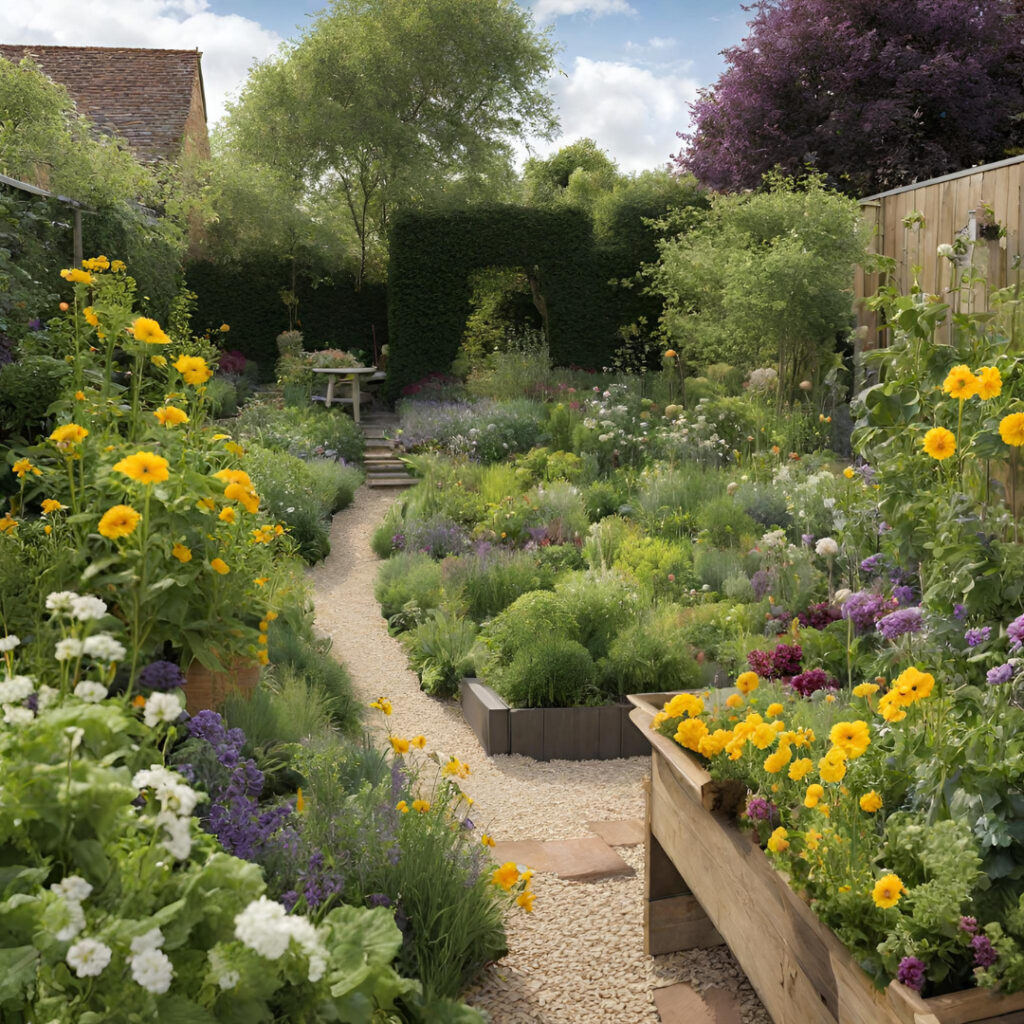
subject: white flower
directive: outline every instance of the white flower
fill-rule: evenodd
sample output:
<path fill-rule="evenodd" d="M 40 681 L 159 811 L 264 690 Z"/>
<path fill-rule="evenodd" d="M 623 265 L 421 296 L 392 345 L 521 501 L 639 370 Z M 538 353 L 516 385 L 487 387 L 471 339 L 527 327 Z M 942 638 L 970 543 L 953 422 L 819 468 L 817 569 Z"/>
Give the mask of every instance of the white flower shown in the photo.
<path fill-rule="evenodd" d="M 71 753 L 76 750 L 84 737 L 84 730 L 79 727 L 69 726 L 64 729 L 63 732 L 69 743 Z"/>
<path fill-rule="evenodd" d="M 75 938 L 85 927 L 86 919 L 80 903 L 66 900 L 65 905 L 67 916 L 65 925 L 55 933 L 55 938 L 60 942 L 68 942 Z"/>
<path fill-rule="evenodd" d="M 238 971 L 229 969 L 218 976 L 217 981 L 220 988 L 224 990 L 228 990 L 237 986 L 240 980 L 240 975 Z"/>
<path fill-rule="evenodd" d="M 23 725 L 28 724 L 34 720 L 34 713 L 28 708 L 9 705 L 3 706 L 3 719 L 6 724 L 11 725 Z"/>
<path fill-rule="evenodd" d="M 828 558 L 833 558 L 839 553 L 839 545 L 833 538 L 827 537 L 823 537 L 816 542 L 815 551 L 817 555 Z"/>
<path fill-rule="evenodd" d="M 130 946 L 132 955 L 137 955 L 148 950 L 155 950 L 160 948 L 165 940 L 160 928 L 154 928 L 145 934 L 132 939 Z"/>
<path fill-rule="evenodd" d="M 13 634 L 8 634 L 1 638 L 0 639 L 0 653 L 5 653 L 14 650 L 21 642 L 19 637 Z"/>
<path fill-rule="evenodd" d="M 84 646 L 81 640 L 74 638 L 65 638 L 57 643 L 55 649 L 55 658 L 59 661 L 64 661 L 80 657 L 83 654 Z"/>
<path fill-rule="evenodd" d="M 766 548 L 781 548 L 786 545 L 785 530 L 779 529 L 764 533 L 761 539 L 761 544 Z"/>
<path fill-rule="evenodd" d="M 93 890 L 93 886 L 88 881 L 77 875 L 70 875 L 58 882 L 51 885 L 50 890 L 70 901 L 80 903 L 89 897 Z"/>
<path fill-rule="evenodd" d="M 235 917 L 235 936 L 246 946 L 267 959 L 278 960 L 287 949 L 291 936 L 290 929 L 284 926 L 287 915 L 284 907 L 262 895 L 258 900 L 253 901 Z"/>
<path fill-rule="evenodd" d="M 76 685 L 73 692 L 75 696 L 84 701 L 90 703 L 99 703 L 107 697 L 108 692 L 107 688 L 98 682 L 87 680 L 83 680 Z"/>
<path fill-rule="evenodd" d="M 939 257 L 945 257 L 952 260 L 955 256 L 955 251 L 953 246 L 948 243 L 943 243 L 938 246 L 936 252 Z"/>
<path fill-rule="evenodd" d="M 99 633 L 87 638 L 84 642 L 84 653 L 89 656 L 105 662 L 122 661 L 126 654 L 126 648 L 109 633 Z"/>
<path fill-rule="evenodd" d="M 160 723 L 168 723 L 176 721 L 182 711 L 182 701 L 176 693 L 165 693 L 155 692 L 147 698 L 144 714 L 144 722 L 149 728 L 154 728 Z"/>
<path fill-rule="evenodd" d="M 38 694 L 38 709 L 41 711 L 51 705 L 59 696 L 59 689 L 44 684 L 39 687 Z"/>
<path fill-rule="evenodd" d="M 163 827 L 165 835 L 160 844 L 177 860 L 184 860 L 190 855 L 192 843 L 191 830 L 191 818 L 186 816 L 180 818 L 170 811 L 162 811 L 156 816 L 155 823 L 156 827 Z"/>
<path fill-rule="evenodd" d="M 132 779 L 133 788 L 140 789 L 151 788 L 160 802 L 162 811 L 167 811 L 175 815 L 190 816 L 199 798 L 199 794 L 187 785 L 181 776 L 159 765 L 152 765 L 150 769 L 138 772 Z"/>
<path fill-rule="evenodd" d="M 72 614 L 73 601 L 79 597 L 77 593 L 69 591 L 61 591 L 59 592 L 51 592 L 47 597 L 45 603 L 46 609 L 58 615 L 63 614 Z"/>
<path fill-rule="evenodd" d="M 102 619 L 107 614 L 107 605 L 103 600 L 91 595 L 73 597 L 70 603 L 70 613 L 76 619 L 84 622 Z"/>
<path fill-rule="evenodd" d="M 308 980 L 313 983 L 317 982 L 322 979 L 326 971 L 327 962 L 325 958 L 318 954 L 312 954 L 309 958 Z"/>
<path fill-rule="evenodd" d="M 27 676 L 17 675 L 0 681 L 0 703 L 4 704 L 21 702 L 29 696 L 34 690 L 33 680 Z"/>
<path fill-rule="evenodd" d="M 224 955 L 220 949 L 216 947 L 208 951 L 208 958 L 211 970 L 220 988 L 227 990 L 236 987 L 241 979 L 238 971 L 230 968 Z"/>
<path fill-rule="evenodd" d="M 162 994 L 168 992 L 173 976 L 173 966 L 169 958 L 163 952 L 156 948 L 149 948 L 130 958 L 131 969 L 133 978 L 141 987 L 154 994 Z"/>
<path fill-rule="evenodd" d="M 852 592 L 849 588 L 842 588 L 837 590 L 834 596 L 834 603 L 838 605 L 842 604 L 851 596 Z"/>
<path fill-rule="evenodd" d="M 76 974 L 79 978 L 99 976 L 110 962 L 112 953 L 111 949 L 103 943 L 93 939 L 83 939 L 70 947 L 66 956 L 67 964 L 74 969 Z"/>

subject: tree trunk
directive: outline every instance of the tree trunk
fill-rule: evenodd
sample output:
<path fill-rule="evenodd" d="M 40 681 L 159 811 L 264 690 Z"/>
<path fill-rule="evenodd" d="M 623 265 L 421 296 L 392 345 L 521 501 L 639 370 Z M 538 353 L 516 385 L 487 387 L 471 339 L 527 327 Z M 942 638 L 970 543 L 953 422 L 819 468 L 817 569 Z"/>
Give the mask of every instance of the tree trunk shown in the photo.
<path fill-rule="evenodd" d="M 524 268 L 530 286 L 533 303 L 541 317 L 545 342 L 550 348 L 549 325 L 548 308 L 546 299 L 542 292 L 538 266 Z"/>

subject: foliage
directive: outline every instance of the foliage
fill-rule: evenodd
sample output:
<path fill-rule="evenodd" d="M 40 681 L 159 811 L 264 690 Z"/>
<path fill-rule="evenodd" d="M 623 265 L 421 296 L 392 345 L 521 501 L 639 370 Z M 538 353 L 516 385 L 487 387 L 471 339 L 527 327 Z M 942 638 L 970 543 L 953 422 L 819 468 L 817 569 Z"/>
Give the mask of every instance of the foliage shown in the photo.
<path fill-rule="evenodd" d="M 476 636 L 476 629 L 472 620 L 465 619 L 443 608 L 430 610 L 424 621 L 401 637 L 409 652 L 409 662 L 420 678 L 421 688 L 427 693 L 440 697 L 454 697 L 458 695 L 460 682 L 472 665 L 471 656 Z"/>
<path fill-rule="evenodd" d="M 555 572 L 545 564 L 537 551 L 520 551 L 481 545 L 478 549 L 459 558 L 446 560 L 442 565 L 442 576 L 445 593 L 475 622 L 480 623 L 495 616 L 523 594 L 531 591 L 554 589 Z"/>
<path fill-rule="evenodd" d="M 694 172 L 703 183 L 722 192 L 758 187 L 763 174 L 779 166 L 786 174 L 800 174 L 809 166 L 825 173 L 831 183 L 853 196 L 863 196 L 1002 158 L 1015 142 L 1017 117 L 1023 103 L 1019 71 L 1022 57 L 1019 6 L 1007 0 L 978 5 L 970 0 L 915 0 L 899 7 L 862 0 L 766 0 L 753 6 L 754 15 L 743 43 L 724 52 L 729 65 L 712 88 L 702 91 L 693 107 L 694 132 L 682 137 L 688 148 L 675 158 L 678 166 Z"/>
<path fill-rule="evenodd" d="M 243 441 L 254 441 L 264 448 L 287 453 L 307 460 L 319 458 L 338 459 L 348 463 L 361 463 L 365 446 L 363 435 L 350 416 L 338 411 L 307 406 L 299 408 L 293 407 L 280 409 L 254 398 L 241 411 L 236 421 L 238 437 Z"/>
<path fill-rule="evenodd" d="M 417 622 L 429 610 L 438 607 L 441 597 L 441 567 L 430 555 L 420 552 L 398 553 L 384 562 L 379 567 L 375 590 L 375 597 L 381 605 L 382 616 L 390 620 L 401 613 L 406 621 Z"/>
<path fill-rule="evenodd" d="M 534 644 L 521 648 L 512 659 L 510 664 L 497 669 L 487 677 L 490 684 L 510 707 L 567 707 L 603 703 L 603 697 L 595 685 L 598 671 L 588 650 L 576 640 L 556 635 L 540 637 Z"/>

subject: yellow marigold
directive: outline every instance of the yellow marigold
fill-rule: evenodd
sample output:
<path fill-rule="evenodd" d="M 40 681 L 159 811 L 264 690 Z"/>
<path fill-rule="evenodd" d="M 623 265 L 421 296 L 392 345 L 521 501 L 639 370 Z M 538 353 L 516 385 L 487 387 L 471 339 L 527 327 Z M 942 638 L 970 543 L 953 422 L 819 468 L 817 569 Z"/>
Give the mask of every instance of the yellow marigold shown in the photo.
<path fill-rule="evenodd" d="M 856 474 L 853 468 L 848 466 L 844 469 L 843 474 L 846 479 L 853 479 Z"/>
<path fill-rule="evenodd" d="M 704 756 L 710 758 L 720 753 L 725 750 L 728 743 L 732 741 L 734 735 L 731 731 L 722 729 L 716 729 L 714 733 L 710 733 L 702 738 L 698 745 L 698 752 Z"/>
<path fill-rule="evenodd" d="M 172 548 L 171 555 L 181 563 L 188 563 L 193 557 L 191 549 L 187 546 L 181 543 L 175 543 Z"/>
<path fill-rule="evenodd" d="M 704 703 L 700 698 L 690 693 L 682 693 L 674 696 L 665 704 L 663 709 L 670 718 L 686 716 L 695 717 L 704 711 Z"/>
<path fill-rule="evenodd" d="M 50 440 L 55 442 L 56 446 L 62 451 L 72 447 L 82 442 L 89 432 L 87 428 L 74 423 L 69 423 L 57 427 L 49 436 Z"/>
<path fill-rule="evenodd" d="M 261 665 L 265 665 L 269 664 L 269 655 L 265 649 L 261 649 L 257 651 L 256 658 L 257 662 Z"/>
<path fill-rule="evenodd" d="M 46 516 L 52 513 L 68 508 L 56 499 L 44 499 L 41 505 L 42 511 L 42 515 Z"/>
<path fill-rule="evenodd" d="M 771 724 L 763 723 L 756 726 L 750 737 L 750 741 L 752 745 L 762 750 L 774 745 L 778 737 L 778 734 Z"/>
<path fill-rule="evenodd" d="M 9 513 L 5 513 L 0 520 L 0 534 L 13 535 L 18 525 L 18 521 L 12 517 Z"/>
<path fill-rule="evenodd" d="M 689 718 L 681 721 L 678 726 L 674 737 L 675 741 L 685 748 L 697 751 L 701 740 L 708 735 L 708 728 L 704 721 L 700 719 Z"/>
<path fill-rule="evenodd" d="M 878 880 L 875 884 L 872 891 L 872 898 L 876 906 L 885 909 L 895 906 L 899 901 L 903 893 L 907 891 L 903 881 L 895 874 L 887 874 Z"/>
<path fill-rule="evenodd" d="M 777 717 L 783 714 L 784 708 L 783 704 L 774 701 L 767 706 L 765 713 L 768 717 Z"/>
<path fill-rule="evenodd" d="M 999 424 L 999 432 L 1002 440 L 1008 445 L 1018 447 L 1024 445 L 1024 413 L 1012 413 L 1003 417 Z"/>
<path fill-rule="evenodd" d="M 155 366 L 159 368 L 163 368 L 167 366 L 167 360 L 165 356 L 161 355 L 154 355 L 150 357 L 150 362 Z"/>
<path fill-rule="evenodd" d="M 520 893 L 516 899 L 516 903 L 527 912 L 532 912 L 535 895 L 533 892 L 527 889 Z"/>
<path fill-rule="evenodd" d="M 80 283 L 90 285 L 93 283 L 93 276 L 88 272 L 78 268 L 70 268 L 60 270 L 60 276 L 67 281 L 71 283 Z"/>
<path fill-rule="evenodd" d="M 269 577 L 262 576 L 254 578 L 254 583 L 258 586 L 262 587 L 269 581 Z"/>
<path fill-rule="evenodd" d="M 110 269 L 114 272 L 122 272 L 126 270 L 126 264 L 120 260 L 116 259 L 111 262 Z"/>
<path fill-rule="evenodd" d="M 162 345 L 170 344 L 171 340 L 155 319 L 140 317 L 133 321 L 131 330 L 137 341 L 147 344 Z"/>
<path fill-rule="evenodd" d="M 230 331 L 230 326 L 224 322 L 220 327 L 219 330 L 224 333 Z"/>
<path fill-rule="evenodd" d="M 413 800 L 412 809 L 418 813 L 425 814 L 430 808 L 430 802 L 422 799 Z"/>
<path fill-rule="evenodd" d="M 210 567 L 216 572 L 221 575 L 227 575 L 231 570 L 225 561 L 218 557 L 211 560 Z"/>
<path fill-rule="evenodd" d="M 655 730 L 670 717 L 665 711 L 658 711 L 653 717 L 649 727 L 650 729 Z"/>
<path fill-rule="evenodd" d="M 854 759 L 862 755 L 870 744 L 870 729 L 866 722 L 859 720 L 851 722 L 838 722 L 834 724 L 829 733 L 830 742 L 836 747 L 842 749 L 848 759 Z"/>
<path fill-rule="evenodd" d="M 240 458 L 245 455 L 245 449 L 239 444 L 231 440 L 226 441 L 224 446 L 226 450 Z"/>
<path fill-rule="evenodd" d="M 833 747 L 819 760 L 818 769 L 819 774 L 823 781 L 828 783 L 839 782 L 844 778 L 847 771 L 845 753 L 841 748 Z"/>
<path fill-rule="evenodd" d="M 169 478 L 168 461 L 161 456 L 143 451 L 139 451 L 134 454 L 123 458 L 113 466 L 113 470 L 122 474 L 137 482 L 147 485 L 163 482 Z"/>
<path fill-rule="evenodd" d="M 395 736 L 391 736 L 389 739 L 393 752 L 397 754 L 405 754 L 409 752 L 410 746 L 409 740 L 407 739 Z"/>
<path fill-rule="evenodd" d="M 190 421 L 188 415 L 184 410 L 174 406 L 165 406 L 157 409 L 153 413 L 154 416 L 163 427 L 170 428 Z"/>
<path fill-rule="evenodd" d="M 424 735 L 420 734 L 410 740 L 411 746 L 421 750 L 426 746 L 426 738 Z"/>
<path fill-rule="evenodd" d="M 676 358 L 677 354 L 674 349 L 667 349 L 664 354 L 665 358 L 673 359 Z"/>
<path fill-rule="evenodd" d="M 736 683 L 736 688 L 744 694 L 748 694 L 757 688 L 759 684 L 759 679 L 756 673 L 752 671 L 742 672 L 737 678 Z"/>
<path fill-rule="evenodd" d="M 773 831 L 766 844 L 768 850 L 774 853 L 779 853 L 783 852 L 789 848 L 788 832 L 785 828 L 780 826 Z"/>
<path fill-rule="evenodd" d="M 42 471 L 37 467 L 27 458 L 18 459 L 13 465 L 12 470 L 20 480 L 26 475 L 30 473 L 36 476 L 42 476 Z"/>
<path fill-rule="evenodd" d="M 737 709 L 743 706 L 744 700 L 742 696 L 738 694 L 733 694 L 726 698 L 725 704 L 730 708 Z"/>
<path fill-rule="evenodd" d="M 393 708 L 390 700 L 384 697 L 379 697 L 378 699 L 368 705 L 372 708 L 380 711 L 387 716 L 391 716 Z"/>
<path fill-rule="evenodd" d="M 804 799 L 804 806 L 808 808 L 813 808 L 817 806 L 820 801 L 824 796 L 824 788 L 820 784 L 814 783 L 807 787 Z"/>
<path fill-rule="evenodd" d="M 452 777 L 467 778 L 471 772 L 468 765 L 452 755 L 446 763 L 441 768 L 442 775 Z"/>
<path fill-rule="evenodd" d="M 494 839 L 490 835 L 486 833 L 481 833 L 481 844 L 486 847 L 493 848 L 495 844 Z"/>
<path fill-rule="evenodd" d="M 907 714 L 903 707 L 898 694 L 894 691 L 889 691 L 880 698 L 878 705 L 878 713 L 883 717 L 885 721 L 892 723 L 901 721 L 906 718 Z"/>
<path fill-rule="evenodd" d="M 88 324 L 93 327 L 99 326 L 99 319 L 92 306 L 86 306 L 83 310 L 83 316 Z"/>
<path fill-rule="evenodd" d="M 998 368 L 990 366 L 982 366 L 977 373 L 978 385 L 977 396 L 984 401 L 996 397 L 1002 392 L 1002 378 Z"/>
<path fill-rule="evenodd" d="M 965 400 L 978 393 L 979 381 L 967 365 L 959 364 L 950 370 L 942 385 L 944 391 L 954 399 Z"/>
<path fill-rule="evenodd" d="M 110 268 L 110 262 L 105 256 L 101 255 L 94 258 L 86 259 L 82 260 L 82 266 L 85 270 L 97 272 L 101 272 Z"/>
<path fill-rule="evenodd" d="M 859 800 L 859 805 L 862 810 L 868 813 L 875 813 L 882 807 L 883 803 L 881 796 L 874 790 L 872 790 L 867 793 L 862 795 Z"/>
<path fill-rule="evenodd" d="M 771 754 L 764 760 L 763 765 L 764 770 L 770 774 L 774 774 L 779 772 L 792 760 L 792 754 L 790 746 L 780 746 L 779 749 Z"/>
<path fill-rule="evenodd" d="M 940 461 L 952 456 L 956 449 L 956 439 L 952 432 L 945 428 L 937 427 L 927 431 L 922 442 L 925 453 L 934 459 Z"/>
<path fill-rule="evenodd" d="M 788 777 L 795 781 L 799 781 L 813 769 L 813 761 L 809 758 L 800 758 L 791 762 L 788 773 Z"/>
<path fill-rule="evenodd" d="M 130 506 L 121 504 L 112 507 L 105 512 L 99 521 L 98 530 L 101 535 L 109 539 L 116 540 L 130 535 L 136 528 L 141 518 L 140 514 Z"/>
<path fill-rule="evenodd" d="M 908 706 L 918 700 L 928 697 L 933 690 L 935 681 L 933 675 L 929 673 L 924 673 L 912 666 L 901 673 L 893 683 L 893 690 L 898 696 L 899 702 L 904 706 Z"/>
<path fill-rule="evenodd" d="M 405 800 L 401 800 L 396 804 L 396 808 L 400 813 L 405 814 L 409 812 L 410 808 Z"/>
<path fill-rule="evenodd" d="M 202 385 L 211 378 L 213 372 L 202 357 L 194 356 L 189 356 L 182 354 L 173 364 L 174 368 L 181 374 L 186 383 L 195 386 Z"/>
<path fill-rule="evenodd" d="M 861 683 L 852 689 L 853 696 L 860 698 L 868 698 L 878 692 L 879 686 L 874 683 Z"/>
<path fill-rule="evenodd" d="M 239 502 L 246 510 L 250 514 L 257 514 L 259 507 L 259 497 L 253 489 L 244 485 L 236 483 L 229 483 L 224 491 L 224 496 L 230 500 Z"/>

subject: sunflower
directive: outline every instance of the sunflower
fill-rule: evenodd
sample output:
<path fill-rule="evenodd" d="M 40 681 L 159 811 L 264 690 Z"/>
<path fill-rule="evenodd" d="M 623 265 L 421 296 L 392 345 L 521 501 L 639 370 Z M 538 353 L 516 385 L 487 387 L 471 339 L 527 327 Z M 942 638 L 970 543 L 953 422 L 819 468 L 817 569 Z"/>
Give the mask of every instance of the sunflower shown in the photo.
<path fill-rule="evenodd" d="M 923 447 L 926 454 L 939 461 L 943 460 L 953 455 L 956 449 L 956 439 L 952 432 L 945 428 L 937 427 L 929 430 L 923 440 Z"/>
<path fill-rule="evenodd" d="M 189 421 L 188 414 L 183 410 L 174 406 L 164 406 L 154 411 L 153 415 L 162 426 L 169 428 Z"/>
<path fill-rule="evenodd" d="M 906 888 L 899 876 L 894 874 L 889 874 L 884 876 L 875 883 L 872 892 L 872 898 L 876 906 L 885 909 L 895 906 L 899 901 Z"/>
<path fill-rule="evenodd" d="M 978 393 L 980 384 L 979 380 L 966 364 L 959 364 L 950 370 L 942 385 L 944 391 L 954 399 L 965 400 Z"/>

